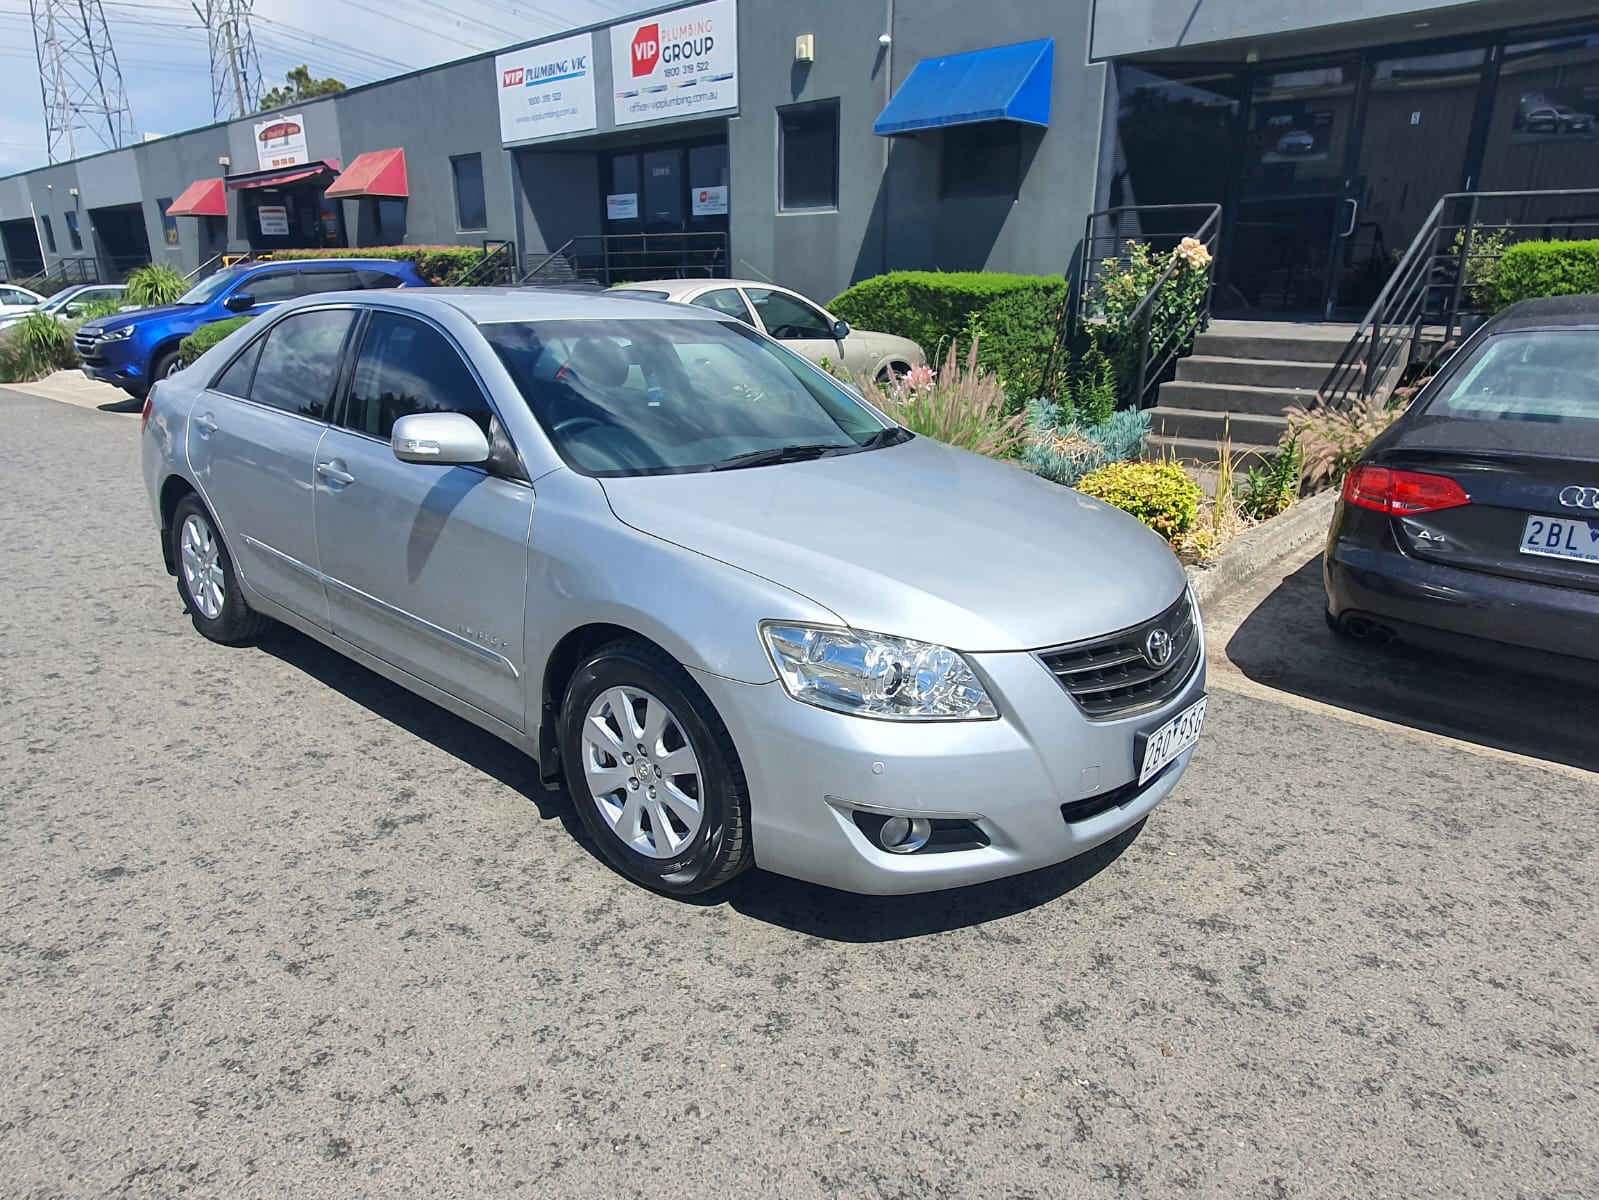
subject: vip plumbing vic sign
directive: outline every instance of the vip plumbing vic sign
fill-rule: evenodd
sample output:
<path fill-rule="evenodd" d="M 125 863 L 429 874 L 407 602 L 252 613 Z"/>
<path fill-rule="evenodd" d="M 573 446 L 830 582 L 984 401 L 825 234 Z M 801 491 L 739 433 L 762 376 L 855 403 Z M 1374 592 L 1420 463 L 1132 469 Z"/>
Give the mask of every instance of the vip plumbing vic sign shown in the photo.
<path fill-rule="evenodd" d="M 710 2 L 610 28 L 615 122 L 619 125 L 694 115 L 738 107 L 736 0 L 710 0 Z"/>
<path fill-rule="evenodd" d="M 596 126 L 596 101 L 592 62 L 592 36 L 584 34 L 501 54 L 496 58 L 502 142 L 507 143 L 590 130 Z"/>

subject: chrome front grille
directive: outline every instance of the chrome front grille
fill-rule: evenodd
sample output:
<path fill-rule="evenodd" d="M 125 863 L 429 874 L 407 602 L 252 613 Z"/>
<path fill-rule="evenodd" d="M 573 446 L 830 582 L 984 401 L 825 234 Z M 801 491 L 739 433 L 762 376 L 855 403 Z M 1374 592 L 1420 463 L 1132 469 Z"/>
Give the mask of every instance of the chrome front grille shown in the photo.
<path fill-rule="evenodd" d="M 1157 707 L 1177 694 L 1187 682 L 1201 653 L 1200 640 L 1190 595 L 1186 589 L 1178 601 L 1156 618 L 1115 634 L 1039 653 L 1039 658 L 1091 719 L 1110 719 Z M 1155 665 L 1147 652 L 1152 634 L 1161 629 L 1170 637 L 1171 655 L 1163 665 Z"/>

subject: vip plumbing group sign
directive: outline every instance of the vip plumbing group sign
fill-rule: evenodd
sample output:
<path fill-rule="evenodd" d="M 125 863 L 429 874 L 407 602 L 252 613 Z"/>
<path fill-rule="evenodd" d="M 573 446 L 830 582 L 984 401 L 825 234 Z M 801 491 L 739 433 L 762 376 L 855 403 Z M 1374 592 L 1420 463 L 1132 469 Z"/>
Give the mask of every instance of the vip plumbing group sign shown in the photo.
<path fill-rule="evenodd" d="M 590 130 L 596 126 L 596 102 L 592 60 L 592 35 L 582 34 L 555 42 L 546 43 L 499 55 L 496 60 L 502 142 L 507 143 Z"/>
<path fill-rule="evenodd" d="M 738 107 L 736 0 L 711 0 L 699 5 L 616 26 L 610 29 L 615 123 L 621 125 L 693 115 Z"/>

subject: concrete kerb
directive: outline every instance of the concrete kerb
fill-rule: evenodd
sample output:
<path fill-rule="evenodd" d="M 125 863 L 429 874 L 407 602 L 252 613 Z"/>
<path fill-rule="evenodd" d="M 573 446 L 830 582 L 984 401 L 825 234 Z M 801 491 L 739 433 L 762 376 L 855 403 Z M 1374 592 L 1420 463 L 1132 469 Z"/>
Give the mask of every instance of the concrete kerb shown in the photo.
<path fill-rule="evenodd" d="M 1195 593 L 1202 606 L 1215 602 L 1244 586 L 1263 570 L 1287 555 L 1325 537 L 1339 490 L 1333 487 L 1295 505 L 1286 512 L 1248 531 L 1225 546 L 1217 557 L 1208 564 L 1190 565 L 1186 568 Z"/>

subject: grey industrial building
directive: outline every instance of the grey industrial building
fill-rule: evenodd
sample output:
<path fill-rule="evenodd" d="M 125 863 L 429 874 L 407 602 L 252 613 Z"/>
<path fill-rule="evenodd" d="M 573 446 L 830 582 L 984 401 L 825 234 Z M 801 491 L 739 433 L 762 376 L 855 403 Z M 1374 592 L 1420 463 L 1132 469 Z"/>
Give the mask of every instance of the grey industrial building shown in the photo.
<path fill-rule="evenodd" d="M 633 278 L 691 270 L 775 279 L 825 299 L 856 279 L 898 267 L 1068 273 L 1081 256 L 1085 217 L 1107 206 L 1221 204 L 1219 294 L 1233 310 L 1329 314 L 1362 308 L 1442 192 L 1599 186 L 1599 4 L 1585 0 L 1341 0 L 703 0 L 444 65 L 272 112 L 0 179 L 0 251 L 12 278 L 51 268 L 112 276 L 153 257 L 192 272 L 223 254 L 297 246 L 514 243 L 524 264 L 556 252 Z"/>

